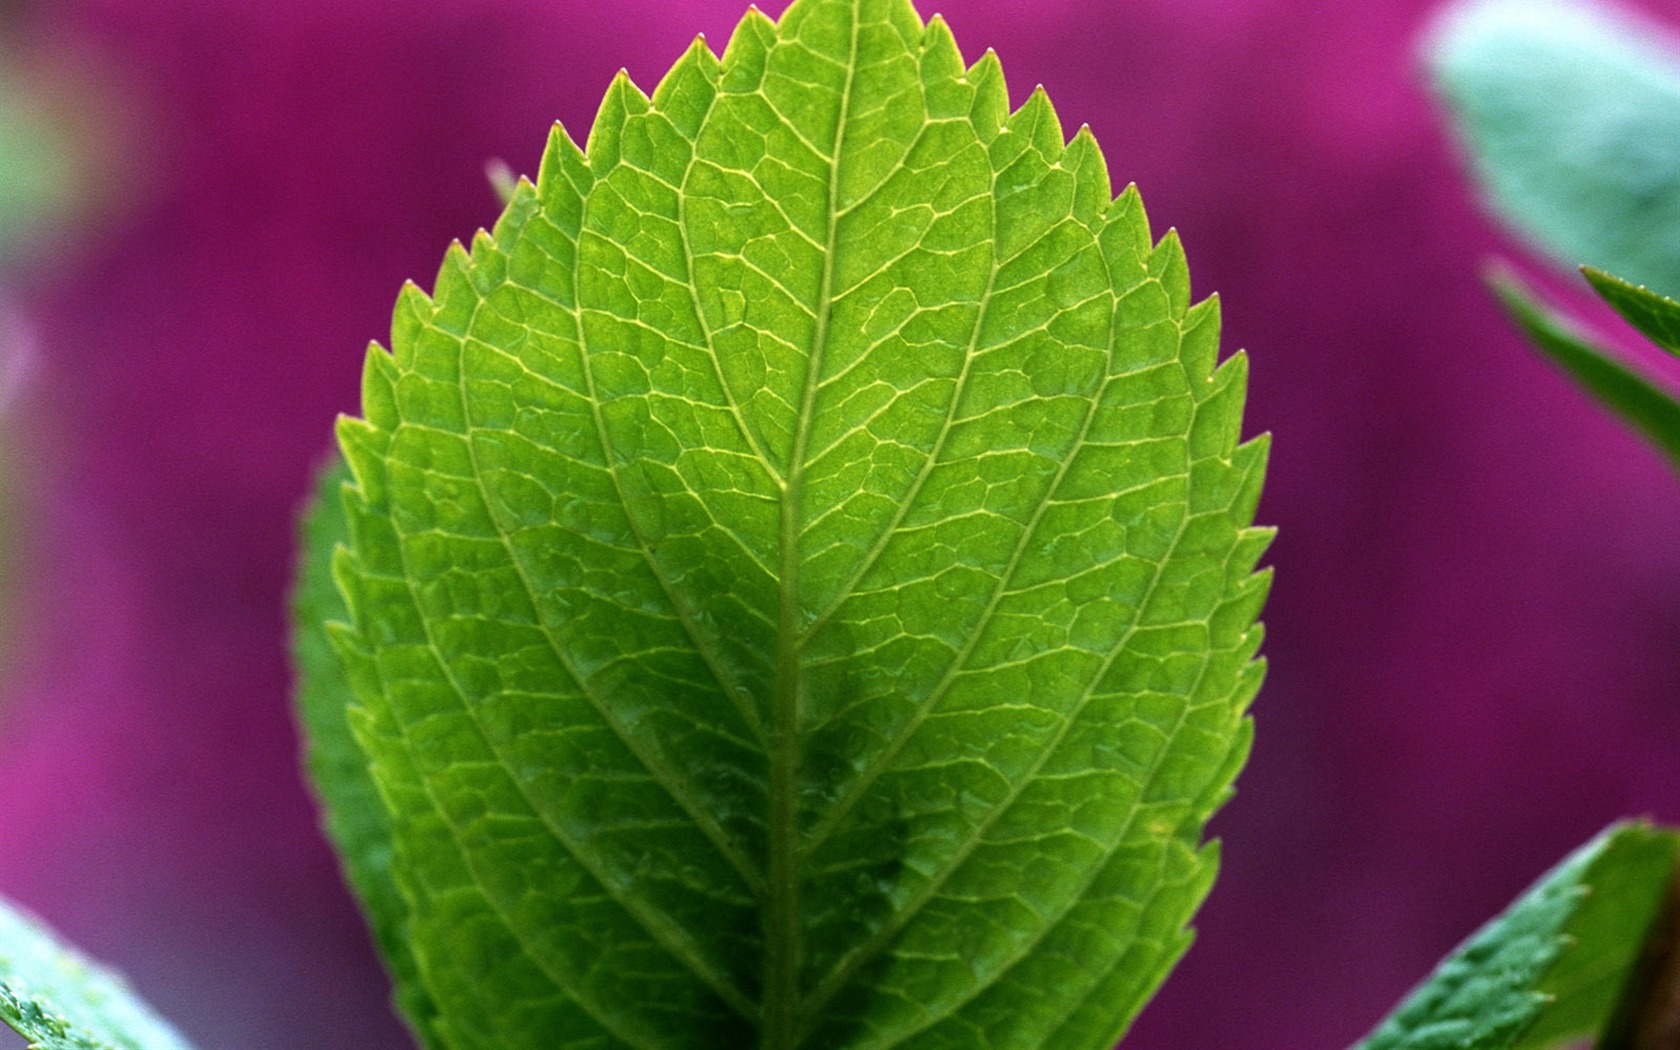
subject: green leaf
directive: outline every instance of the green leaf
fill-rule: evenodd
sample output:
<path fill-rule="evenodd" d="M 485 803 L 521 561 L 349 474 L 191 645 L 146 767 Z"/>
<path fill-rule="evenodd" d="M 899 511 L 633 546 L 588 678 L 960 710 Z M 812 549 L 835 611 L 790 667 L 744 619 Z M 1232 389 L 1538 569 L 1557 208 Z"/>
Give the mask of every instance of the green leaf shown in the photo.
<path fill-rule="evenodd" d="M 1188 270 L 1175 234 L 1154 245 L 1135 189 L 1113 199 L 1101 153 L 1087 130 L 1068 143 L 1042 91 L 1013 114 L 995 56 L 967 68 L 942 20 L 925 25 L 906 0 L 797 0 L 778 24 L 749 11 L 720 60 L 698 41 L 648 98 L 620 76 L 581 151 L 556 128 L 535 185 L 521 180 L 494 231 L 449 250 L 431 298 L 409 285 L 398 300 L 390 353 L 368 354 L 361 419 L 341 422 L 351 540 L 334 561 L 352 615 L 336 644 L 359 702 L 349 715 L 386 807 L 416 977 L 437 1009 L 438 1041 L 449 1047 L 1109 1047 L 1190 943 L 1186 923 L 1213 880 L 1217 852 L 1201 836 L 1247 754 L 1266 576 L 1253 571 L 1271 533 L 1252 527 L 1267 443 L 1238 444 L 1247 365 L 1240 354 L 1217 367 L 1218 305 L 1190 305 Z"/>
<path fill-rule="evenodd" d="M 1673 876 L 1680 838 L 1672 831 L 1641 824 L 1617 824 L 1577 850 L 1455 951 L 1359 1046 L 1357 1050 L 1541 1050 L 1588 1038 L 1602 1032 L 1618 1008 Z"/>
<path fill-rule="evenodd" d="M 71 215 L 87 185 L 79 169 L 86 146 L 67 133 L 62 113 L 55 113 L 38 90 L 25 80 L 0 44 L 0 264 L 22 262 L 39 234 Z"/>
<path fill-rule="evenodd" d="M 433 1009 L 418 978 L 406 928 L 407 909 L 391 869 L 391 822 L 369 771 L 367 757 L 351 736 L 348 713 L 355 702 L 352 687 L 332 646 L 328 625 L 348 619 L 348 612 L 330 571 L 333 553 L 350 535 L 339 492 L 351 476 L 336 454 L 320 471 L 315 496 L 302 528 L 304 551 L 293 599 L 293 662 L 297 672 L 296 701 L 306 744 L 306 769 L 323 806 L 325 828 L 344 865 L 346 878 L 361 901 L 382 954 L 393 973 L 398 1011 L 426 1047 L 440 1045 L 430 1026 Z"/>
<path fill-rule="evenodd" d="M 1583 267 L 1583 274 L 1602 298 L 1624 318 L 1661 348 L 1680 357 L 1680 303 L 1592 267 Z"/>
<path fill-rule="evenodd" d="M 0 1019 L 28 1041 L 32 1050 L 191 1050 L 186 1040 L 133 994 L 121 977 L 92 963 L 62 944 L 43 924 L 0 899 Z"/>
<path fill-rule="evenodd" d="M 1607 352 L 1591 344 L 1539 304 L 1513 275 L 1500 269 L 1489 278 L 1506 309 L 1534 345 L 1605 406 L 1646 437 L 1680 469 L 1680 402 L 1649 380 L 1619 362 Z"/>
<path fill-rule="evenodd" d="M 1455 129 L 1494 211 L 1533 244 L 1570 269 L 1583 261 L 1670 295 L 1680 290 L 1680 136 L 1680 55 L 1672 48 L 1672 30 L 1632 11 L 1565 0 L 1472 0 L 1452 8 L 1430 37 L 1426 50 L 1435 88 L 1455 119 Z"/>

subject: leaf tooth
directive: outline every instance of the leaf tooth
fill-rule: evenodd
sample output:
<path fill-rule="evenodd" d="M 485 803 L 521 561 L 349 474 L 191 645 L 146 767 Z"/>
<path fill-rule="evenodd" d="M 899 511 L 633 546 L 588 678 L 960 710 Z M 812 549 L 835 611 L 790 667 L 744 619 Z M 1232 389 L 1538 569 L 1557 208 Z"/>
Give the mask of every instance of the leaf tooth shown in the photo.
<path fill-rule="evenodd" d="M 1215 457 L 1229 460 L 1240 437 L 1241 411 L 1246 392 L 1248 370 L 1246 354 L 1235 354 L 1214 371 L 1205 387 L 1197 396 L 1198 400 L 1189 437 L 1189 451 L 1193 459 Z"/>
<path fill-rule="evenodd" d="M 1149 256 L 1149 275 L 1160 282 L 1167 293 L 1173 316 L 1182 318 L 1188 309 L 1190 298 L 1190 276 L 1184 250 L 1176 228 L 1169 228 Z"/>
<path fill-rule="evenodd" d="M 493 227 L 491 235 L 499 244 L 510 245 L 538 206 L 536 187 L 528 178 L 522 175 L 517 178 L 503 210 Z"/>
<path fill-rule="evenodd" d="M 1242 472 L 1243 478 L 1230 507 L 1230 513 L 1233 519 L 1239 521 L 1252 521 L 1256 511 L 1269 461 L 1271 445 L 1271 433 L 1263 433 L 1240 445 L 1233 451 L 1231 459 L 1233 466 Z"/>
<path fill-rule="evenodd" d="M 1264 640 L 1265 628 L 1264 623 L 1254 622 L 1244 634 L 1240 650 L 1249 661 L 1239 674 L 1232 692 L 1232 698 L 1246 710 L 1260 690 L 1269 668 L 1268 659 L 1256 655 Z M 1269 568 L 1262 573 L 1256 574 L 1255 579 L 1263 580 L 1263 585 L 1257 586 L 1254 593 L 1256 601 L 1252 607 L 1256 616 L 1268 593 L 1272 574 Z"/>
<path fill-rule="evenodd" d="M 968 69 L 965 78 L 973 86 L 974 100 L 971 111 L 971 118 L 982 142 L 989 144 L 1001 131 L 1009 115 L 1007 86 L 1001 63 L 994 49 L 988 48 L 981 58 Z"/>
<path fill-rule="evenodd" d="M 1244 607 L 1251 619 L 1258 615 L 1269 593 L 1273 575 L 1272 567 L 1255 568 L 1275 539 L 1277 531 L 1275 527 L 1249 527 L 1238 531 L 1237 542 L 1230 557 L 1232 563 L 1248 573 L 1245 582 L 1237 586 L 1236 592 L 1244 595 L 1248 594 L 1247 587 L 1255 587 L 1256 601 L 1252 607 Z M 1257 638 L 1252 646 L 1257 651 L 1259 643 Z"/>
<path fill-rule="evenodd" d="M 1268 598 L 1274 574 L 1270 566 L 1250 573 L 1233 586 L 1230 594 L 1222 601 L 1217 619 L 1229 619 L 1232 624 L 1243 625 L 1240 646 L 1251 660 L 1262 641 L 1263 627 L 1255 621 Z M 1257 558 L 1269 536 L 1243 537 L 1233 552 L 1233 558 Z M 1268 529 L 1255 529 L 1256 534 L 1276 531 Z"/>
<path fill-rule="evenodd" d="M 539 170 L 537 185 L 539 199 L 547 204 L 569 194 L 562 194 L 562 185 L 571 191 L 570 197 L 586 191 L 591 179 L 585 155 L 560 122 L 556 122 L 551 129 Z"/>
<path fill-rule="evenodd" d="M 339 416 L 335 427 L 336 437 L 354 479 L 351 494 L 361 503 L 372 506 L 383 505 L 386 501 L 383 460 L 385 440 L 381 433 L 366 421 L 348 416 Z"/>
<path fill-rule="evenodd" d="M 351 622 L 335 629 L 335 625 L 329 625 L 329 637 L 355 684 L 357 679 L 354 656 L 368 657 L 365 641 L 356 625 L 366 622 L 367 603 L 364 585 L 364 571 L 356 554 L 344 546 L 334 548 L 331 557 L 331 572 L 336 585 L 345 602 Z M 354 693 L 358 698 L 378 694 L 377 687 L 367 691 L 358 687 Z"/>
<path fill-rule="evenodd" d="M 966 67 L 949 27 L 941 16 L 936 15 L 924 29 L 918 63 L 928 120 L 969 119 L 974 105 L 973 91 L 966 78 Z"/>
<path fill-rule="evenodd" d="M 352 688 L 348 708 L 363 708 L 362 696 L 378 694 L 377 676 L 372 673 L 372 657 L 363 638 L 350 623 L 329 620 L 324 626 L 326 635 Z M 360 601 L 360 569 L 353 554 L 340 545 L 332 553 L 331 569 L 336 586 L 350 604 L 349 595 L 355 591 Z M 349 614 L 355 615 L 353 605 Z"/>
<path fill-rule="evenodd" d="M 391 352 L 399 363 L 407 363 L 412 347 L 424 328 L 429 325 L 436 310 L 434 301 L 414 281 L 404 281 L 393 309 Z"/>
<path fill-rule="evenodd" d="M 1147 278 L 1147 262 L 1151 249 L 1151 240 L 1147 217 L 1136 184 L 1129 184 L 1109 207 L 1098 235 L 1104 258 L 1120 287 L 1126 288 Z"/>
<path fill-rule="evenodd" d="M 361 379 L 361 400 L 363 417 L 370 425 L 386 430 L 393 429 L 400 421 L 396 392 L 397 369 L 395 359 L 376 343 L 371 343 L 365 355 Z"/>
<path fill-rule="evenodd" d="M 449 245 L 434 281 L 433 308 L 430 325 L 458 338 L 464 335 L 472 313 L 477 306 L 478 296 L 471 277 L 471 260 L 465 247 L 458 238 Z M 398 346 L 399 354 L 405 348 Z"/>
<path fill-rule="evenodd" d="M 750 6 L 737 24 L 721 57 L 723 81 L 732 91 L 749 92 L 756 91 L 762 82 L 770 49 L 776 38 L 776 25 L 755 5 Z"/>
<path fill-rule="evenodd" d="M 1249 717 L 1240 717 L 1224 758 L 1214 770 L 1203 792 L 1192 804 L 1198 812 L 1211 814 L 1222 808 L 1235 795 L 1234 782 L 1251 755 L 1253 739 L 1253 720 Z M 1220 859 L 1217 852 L 1220 840 L 1213 839 L 1207 842 L 1199 854 L 1204 857 L 1210 848 L 1216 851 L 1211 859 L 1211 875 L 1216 877 Z M 1246 709 L 1248 697 L 1240 702 L 1240 709 Z M 1210 878 L 1209 889 L 1214 879 Z"/>
<path fill-rule="evenodd" d="M 1043 85 L 1039 84 L 1033 90 L 1026 102 L 1010 116 L 1004 130 L 1026 135 L 1033 148 L 1043 156 L 1048 164 L 1056 164 L 1061 160 L 1066 146 L 1066 141 L 1058 115 Z"/>
<path fill-rule="evenodd" d="M 959 47 L 947 22 L 941 14 L 935 14 L 926 25 L 922 43 L 922 57 L 921 68 L 925 79 L 937 78 L 942 80 L 959 79 L 965 75 L 966 69 Z"/>
<path fill-rule="evenodd" d="M 1189 375 L 1196 380 L 1212 376 L 1217 359 L 1221 326 L 1221 313 L 1219 297 L 1215 294 L 1189 308 L 1181 321 L 1181 359 Z"/>
<path fill-rule="evenodd" d="M 1112 188 L 1106 161 L 1089 125 L 1082 124 L 1065 151 L 1062 165 L 1075 173 L 1075 200 L 1074 215 L 1093 215 L 1102 218 L 1112 206 Z"/>
<path fill-rule="evenodd" d="M 667 116 L 682 134 L 691 141 L 698 135 L 701 120 L 717 90 L 721 75 L 721 64 L 702 34 L 696 36 L 681 58 L 660 80 L 652 94 L 651 103 L 653 109 Z"/>
<path fill-rule="evenodd" d="M 633 83 L 627 70 L 622 67 L 614 77 L 604 97 L 588 136 L 585 151 L 591 170 L 599 176 L 617 166 L 621 159 L 623 132 L 630 119 L 648 111 L 651 104 L 647 96 Z"/>

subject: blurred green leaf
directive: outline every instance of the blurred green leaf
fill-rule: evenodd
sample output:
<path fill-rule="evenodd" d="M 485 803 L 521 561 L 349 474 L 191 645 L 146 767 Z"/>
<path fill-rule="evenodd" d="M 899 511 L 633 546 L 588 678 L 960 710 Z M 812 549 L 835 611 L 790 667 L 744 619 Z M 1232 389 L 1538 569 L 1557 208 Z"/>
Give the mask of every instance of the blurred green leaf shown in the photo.
<path fill-rule="evenodd" d="M 1597 1036 L 1614 1019 L 1673 878 L 1680 838 L 1674 831 L 1637 824 L 1617 824 L 1572 854 L 1449 956 L 1371 1035 L 1357 1045 L 1357 1050 L 1544 1050 Z"/>
<path fill-rule="evenodd" d="M 191 1050 L 186 1040 L 136 996 L 119 976 L 94 964 L 62 944 L 50 930 L 9 903 L 0 900 L 0 1019 L 40 1050 Z"/>
<path fill-rule="evenodd" d="M 1669 28 L 1619 8 L 1562 0 L 1473 0 L 1450 9 L 1428 38 L 1426 56 L 1435 87 L 1455 119 L 1455 129 L 1489 201 L 1499 216 L 1546 254 L 1571 269 L 1584 262 L 1667 294 L 1680 294 L 1680 104 L 1680 60 Z"/>
<path fill-rule="evenodd" d="M 0 49 L 0 265 L 9 263 L 26 250 L 43 230 L 67 216 L 79 198 L 85 182 L 77 166 L 78 148 L 37 92 L 31 89 Z"/>
<path fill-rule="evenodd" d="M 1680 357 L 1680 304 L 1671 299 L 1592 267 L 1583 267 L 1583 274 L 1604 300 L 1659 347 Z"/>
<path fill-rule="evenodd" d="M 1609 352 L 1595 346 L 1536 301 L 1515 276 L 1503 269 L 1491 272 L 1489 280 L 1507 310 L 1535 346 L 1615 414 L 1646 436 L 1676 467 L 1680 469 L 1680 401 L 1653 382 L 1616 360 Z"/>
<path fill-rule="evenodd" d="M 342 624 L 350 615 L 330 572 L 334 551 L 350 538 L 339 491 L 351 478 L 336 452 L 319 474 L 315 495 L 302 528 L 303 552 L 293 597 L 293 658 L 297 676 L 296 699 L 304 733 L 307 772 L 322 804 L 326 831 L 337 850 L 347 878 L 361 902 L 382 955 L 393 974 L 398 1011 L 426 1047 L 440 1045 L 430 1025 L 435 1012 L 420 983 L 406 928 L 407 909 L 393 873 L 390 820 L 369 771 L 367 756 L 353 740 L 349 721 L 355 694 L 333 649 L 330 624 Z"/>

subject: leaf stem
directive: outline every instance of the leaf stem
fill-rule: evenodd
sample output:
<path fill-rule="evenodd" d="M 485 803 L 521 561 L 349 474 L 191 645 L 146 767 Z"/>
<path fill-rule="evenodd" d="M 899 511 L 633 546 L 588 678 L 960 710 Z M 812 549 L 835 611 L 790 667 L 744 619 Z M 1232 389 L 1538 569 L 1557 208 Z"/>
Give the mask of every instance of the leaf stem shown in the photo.
<path fill-rule="evenodd" d="M 780 551 L 776 670 L 769 738 L 770 821 L 766 877 L 768 881 L 761 1050 L 795 1050 L 801 1041 L 803 928 L 800 898 L 802 856 L 799 838 L 798 783 L 800 744 L 802 609 L 799 591 L 800 541 L 804 515 L 804 476 L 825 354 L 830 336 L 838 238 L 841 153 L 856 70 L 859 31 L 857 11 L 852 12 L 850 52 L 832 140 L 827 212 L 829 219 L 815 322 L 780 509 Z"/>

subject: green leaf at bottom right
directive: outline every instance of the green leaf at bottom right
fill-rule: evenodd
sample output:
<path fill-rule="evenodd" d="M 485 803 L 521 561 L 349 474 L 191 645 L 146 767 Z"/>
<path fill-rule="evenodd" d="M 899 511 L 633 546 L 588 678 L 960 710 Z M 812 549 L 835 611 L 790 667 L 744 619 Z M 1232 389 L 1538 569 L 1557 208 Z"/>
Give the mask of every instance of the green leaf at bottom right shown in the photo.
<path fill-rule="evenodd" d="M 1680 834 L 1641 823 L 1619 823 L 1575 851 L 1444 960 L 1355 1050 L 1539 1050 L 1596 1038 L 1613 1024 L 1624 1024 L 1630 987 L 1646 970 L 1645 947 L 1661 914 L 1680 848 Z"/>

